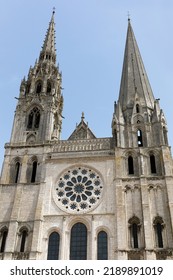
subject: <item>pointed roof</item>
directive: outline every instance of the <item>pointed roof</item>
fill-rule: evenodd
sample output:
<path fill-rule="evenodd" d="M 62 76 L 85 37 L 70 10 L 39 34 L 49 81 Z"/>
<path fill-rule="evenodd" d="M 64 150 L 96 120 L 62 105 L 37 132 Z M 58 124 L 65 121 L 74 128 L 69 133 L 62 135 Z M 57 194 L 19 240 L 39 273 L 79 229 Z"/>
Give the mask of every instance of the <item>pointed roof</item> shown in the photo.
<path fill-rule="evenodd" d="M 51 19 L 45 38 L 42 48 L 42 51 L 40 53 L 40 59 L 46 59 L 46 54 L 48 58 L 50 56 L 55 59 L 56 57 L 55 39 L 55 26 L 54 17 L 55 11 L 53 11 Z"/>
<path fill-rule="evenodd" d="M 135 102 L 136 93 L 138 94 L 141 105 L 151 109 L 153 109 L 154 105 L 154 98 L 150 84 L 147 75 L 142 59 L 137 43 L 135 37 L 131 24 L 130 19 L 128 19 L 128 26 L 124 58 L 122 74 L 120 89 L 119 100 L 121 105 L 122 111 L 128 110 L 130 114 Z"/>
<path fill-rule="evenodd" d="M 81 121 L 76 127 L 76 128 L 68 139 L 69 140 L 75 140 L 92 139 L 96 139 L 95 135 L 93 133 L 88 126 L 84 120 L 85 119 L 84 114 L 82 111 Z"/>

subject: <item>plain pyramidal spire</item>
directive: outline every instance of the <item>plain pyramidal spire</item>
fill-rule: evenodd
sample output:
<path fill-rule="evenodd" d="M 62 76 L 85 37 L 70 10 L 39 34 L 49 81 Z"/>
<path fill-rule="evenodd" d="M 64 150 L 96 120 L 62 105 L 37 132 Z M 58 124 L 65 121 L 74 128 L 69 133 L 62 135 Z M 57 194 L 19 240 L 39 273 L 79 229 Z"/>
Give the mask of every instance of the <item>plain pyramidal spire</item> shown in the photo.
<path fill-rule="evenodd" d="M 125 49 L 123 66 L 121 82 L 120 89 L 119 100 L 123 111 L 128 108 L 130 114 L 130 108 L 132 109 L 134 105 L 135 96 L 138 96 L 143 106 L 153 109 L 154 105 L 154 97 L 152 91 L 142 59 L 137 43 L 135 37 L 132 27 L 130 18 L 128 15 L 128 25 L 126 41 Z"/>

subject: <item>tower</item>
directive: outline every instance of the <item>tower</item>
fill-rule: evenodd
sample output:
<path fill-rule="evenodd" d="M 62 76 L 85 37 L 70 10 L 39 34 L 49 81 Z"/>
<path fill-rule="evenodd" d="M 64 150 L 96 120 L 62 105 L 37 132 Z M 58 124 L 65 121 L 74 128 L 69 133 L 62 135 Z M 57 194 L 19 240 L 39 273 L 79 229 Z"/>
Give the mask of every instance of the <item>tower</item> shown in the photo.
<path fill-rule="evenodd" d="M 1 178 L 0 191 L 0 255 L 1 259 L 107 259 L 173 259 L 173 193 L 172 188 L 173 182 L 172 159 L 168 143 L 166 121 L 158 100 L 154 97 L 129 19 L 119 99 L 115 104 L 112 122 L 112 137 L 102 138 L 97 138 L 85 121 L 83 112 L 80 122 L 67 140 L 61 140 L 63 97 L 61 93 L 61 74 L 56 64 L 54 11 L 53 12 L 44 43 L 38 59 L 33 67 L 29 69 L 28 77 L 22 80 L 14 120 L 10 142 L 5 145 L 5 155 Z"/>
<path fill-rule="evenodd" d="M 20 89 L 20 93 L 16 109 L 11 139 L 10 144 L 19 143 L 42 143 L 50 141 L 54 139 L 60 139 L 62 120 L 63 98 L 61 92 L 61 74 L 56 64 L 55 34 L 54 11 L 52 16 L 42 49 L 40 52 L 39 58 L 32 69 L 30 67 L 27 79 L 24 78 L 21 83 Z"/>
<path fill-rule="evenodd" d="M 117 215 L 117 225 L 121 223 L 121 230 L 117 234 L 119 249 L 121 246 L 122 254 L 126 251 L 125 247 L 128 248 L 128 259 L 138 259 L 143 258 L 147 259 L 162 258 L 167 258 L 172 252 L 172 217 L 172 211 L 170 207 L 172 199 L 171 196 L 172 190 L 170 182 L 172 182 L 172 160 L 167 137 L 167 126 L 163 111 L 160 108 L 158 99 L 155 99 L 152 91 L 130 21 L 128 19 L 128 26 L 120 90 L 118 102 L 115 103 L 112 124 L 112 131 L 115 144 L 115 181 L 117 197 L 119 197 L 117 208 L 121 211 Z M 129 229 L 129 240 L 127 237 L 127 224 Z M 140 248 L 142 250 L 134 250 Z"/>

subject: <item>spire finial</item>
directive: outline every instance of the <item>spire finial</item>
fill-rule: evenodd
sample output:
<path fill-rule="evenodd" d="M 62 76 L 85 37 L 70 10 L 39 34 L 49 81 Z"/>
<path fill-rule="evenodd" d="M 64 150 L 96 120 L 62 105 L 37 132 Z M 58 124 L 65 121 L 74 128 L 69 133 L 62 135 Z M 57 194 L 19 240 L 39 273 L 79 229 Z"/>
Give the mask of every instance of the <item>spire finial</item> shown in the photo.
<path fill-rule="evenodd" d="M 53 7 L 53 16 L 55 13 L 56 9 L 57 8 Z"/>
<path fill-rule="evenodd" d="M 128 17 L 128 22 L 130 22 L 131 18 L 130 20 L 130 15 L 129 10 L 127 15 Z"/>
<path fill-rule="evenodd" d="M 81 121 L 83 121 L 85 119 L 84 114 L 84 112 L 82 112 Z"/>

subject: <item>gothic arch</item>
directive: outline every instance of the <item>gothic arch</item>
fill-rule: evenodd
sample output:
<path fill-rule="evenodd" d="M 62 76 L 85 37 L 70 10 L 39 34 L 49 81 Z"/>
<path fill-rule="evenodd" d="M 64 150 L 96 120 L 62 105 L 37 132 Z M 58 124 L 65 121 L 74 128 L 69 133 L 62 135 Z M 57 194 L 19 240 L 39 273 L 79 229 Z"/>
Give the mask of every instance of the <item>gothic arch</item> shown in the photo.
<path fill-rule="evenodd" d="M 160 248 L 164 248 L 165 244 L 165 240 L 164 236 L 165 226 L 163 219 L 161 216 L 156 216 L 153 221 L 153 225 L 155 233 L 155 241 L 156 247 Z"/>
<path fill-rule="evenodd" d="M 148 161 L 148 172 L 151 176 L 151 174 L 161 175 L 162 173 L 162 164 L 161 160 L 160 153 L 158 150 L 152 149 L 154 150 L 149 150 L 147 155 Z"/>
<path fill-rule="evenodd" d="M 8 230 L 7 226 L 3 226 L 0 230 L 0 253 L 4 253 L 6 245 L 7 235 L 8 237 Z"/>
<path fill-rule="evenodd" d="M 125 192 L 133 190 L 133 186 L 128 184 L 129 185 L 125 185 L 124 190 Z"/>
<path fill-rule="evenodd" d="M 130 245 L 133 249 L 138 249 L 140 247 L 141 237 L 141 226 L 140 219 L 136 216 L 132 216 L 134 217 L 130 218 L 128 222 L 129 226 Z"/>
<path fill-rule="evenodd" d="M 143 125 L 144 121 L 144 117 L 139 113 L 135 113 L 137 114 L 133 117 L 132 122 L 132 124 L 135 124 L 133 125 L 138 124 L 138 125 L 141 124 Z"/>
<path fill-rule="evenodd" d="M 28 144 L 32 144 L 36 142 L 36 135 L 33 133 L 31 133 L 27 135 L 26 142 Z"/>
<path fill-rule="evenodd" d="M 48 230 L 45 238 L 48 238 L 52 232 L 56 232 L 60 234 L 60 237 L 62 235 L 62 231 L 61 228 L 54 226 L 55 227 L 50 227 Z"/>
<path fill-rule="evenodd" d="M 79 223 L 75 223 L 71 229 L 70 234 L 70 260 L 87 260 L 87 256 L 88 250 L 87 251 L 88 245 L 88 231 L 86 226 L 84 223 L 78 222 Z"/>
<path fill-rule="evenodd" d="M 30 236 L 31 232 L 31 229 L 29 225 L 23 225 L 25 224 L 21 225 L 18 229 L 17 236 L 17 252 L 24 253 L 29 251 L 31 244 Z"/>
<path fill-rule="evenodd" d="M 49 260 L 57 260 L 59 259 L 60 247 L 61 238 L 59 232 L 57 231 L 52 231 L 49 235 L 48 239 L 48 243 L 47 258 Z"/>
<path fill-rule="evenodd" d="M 97 234 L 97 260 L 108 260 L 108 235 L 106 231 L 104 230 L 100 230 Z"/>
<path fill-rule="evenodd" d="M 10 183 L 18 183 L 20 179 L 21 169 L 21 158 L 17 157 L 16 157 L 12 159 L 10 166 Z"/>
<path fill-rule="evenodd" d="M 31 107 L 33 108 L 29 110 L 27 116 L 27 129 L 30 130 L 36 130 L 38 129 L 40 124 L 41 112 L 39 106 L 36 105 Z"/>
<path fill-rule="evenodd" d="M 28 184 L 29 183 L 35 183 L 37 178 L 38 168 L 38 158 L 35 156 L 31 157 L 28 161 L 27 168 L 27 173 L 26 175 Z"/>
<path fill-rule="evenodd" d="M 35 88 L 36 94 L 40 94 L 42 90 L 43 86 L 43 84 L 42 80 L 38 79 L 40 80 L 37 80 Z"/>
<path fill-rule="evenodd" d="M 91 232 L 91 225 L 90 221 L 86 218 L 82 217 L 77 217 L 73 218 L 75 217 L 70 217 L 69 223 L 68 224 L 67 231 L 70 232 L 73 226 L 77 223 L 81 223 L 85 224 L 85 225 L 87 228 L 88 232 Z"/>

